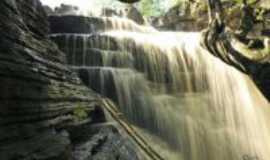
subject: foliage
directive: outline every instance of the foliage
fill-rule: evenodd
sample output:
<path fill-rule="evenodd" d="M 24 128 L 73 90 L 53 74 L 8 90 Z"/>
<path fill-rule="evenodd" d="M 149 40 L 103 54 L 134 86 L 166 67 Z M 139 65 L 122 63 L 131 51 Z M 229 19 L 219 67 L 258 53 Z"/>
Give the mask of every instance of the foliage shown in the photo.
<path fill-rule="evenodd" d="M 98 1 L 94 1 L 94 5 L 93 6 L 101 7 L 105 7 L 116 8 L 123 5 L 124 4 L 116 0 L 96 0 Z"/>
<path fill-rule="evenodd" d="M 243 0 L 232 0 L 238 4 L 243 4 Z M 247 4 L 252 4 L 258 0 L 247 0 Z"/>
<path fill-rule="evenodd" d="M 147 17 L 152 16 L 159 16 L 165 14 L 168 10 L 169 9 L 174 6 L 186 0 L 141 0 L 138 6 L 140 11 L 143 15 Z"/>
<path fill-rule="evenodd" d="M 75 120 L 80 121 L 81 121 L 87 118 L 88 116 L 88 115 L 84 107 L 79 104 L 75 109 L 74 107 L 73 114 L 75 116 Z"/>
<path fill-rule="evenodd" d="M 168 0 L 170 1 L 170 5 L 173 5 L 171 6 L 177 5 L 185 1 L 186 0 Z"/>
<path fill-rule="evenodd" d="M 144 16 L 155 16 L 161 13 L 158 12 L 160 11 L 159 8 L 159 4 L 155 3 L 156 0 L 142 0 L 139 5 L 139 9 Z"/>

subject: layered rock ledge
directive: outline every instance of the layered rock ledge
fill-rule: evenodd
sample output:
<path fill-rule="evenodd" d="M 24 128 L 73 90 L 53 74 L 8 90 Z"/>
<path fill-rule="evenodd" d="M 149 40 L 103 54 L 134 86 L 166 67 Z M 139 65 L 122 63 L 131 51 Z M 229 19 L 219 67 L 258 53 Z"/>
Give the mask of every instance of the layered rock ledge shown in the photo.
<path fill-rule="evenodd" d="M 139 159 L 132 145 L 124 138 L 120 134 L 116 128 L 111 124 L 107 124 L 100 99 L 98 95 L 83 85 L 77 75 L 67 67 L 65 55 L 58 48 L 55 44 L 48 39 L 49 27 L 46 14 L 41 4 L 38 0 L 1 0 L 0 5 L 0 82 L 1 86 L 0 99 L 0 160 L 68 160 L 73 159 L 77 160 L 100 159 Z"/>

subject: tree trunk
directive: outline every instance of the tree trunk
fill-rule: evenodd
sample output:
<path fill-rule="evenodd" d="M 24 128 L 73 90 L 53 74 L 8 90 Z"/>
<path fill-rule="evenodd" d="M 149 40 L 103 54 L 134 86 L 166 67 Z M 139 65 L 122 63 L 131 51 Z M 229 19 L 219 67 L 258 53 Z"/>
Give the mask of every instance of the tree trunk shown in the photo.
<path fill-rule="evenodd" d="M 254 39 L 249 39 L 246 37 L 242 37 L 236 34 L 224 25 L 222 14 L 222 8 L 220 0 L 208 0 L 209 6 L 209 14 L 211 17 L 209 26 L 203 33 L 204 38 L 202 43 L 205 48 L 210 51 L 210 53 L 219 58 L 226 63 L 233 66 L 242 72 L 249 75 L 254 81 L 265 96 L 270 102 L 270 57 L 269 38 L 264 38 L 264 40 Z M 250 41 L 258 47 L 250 46 L 250 45 Z"/>

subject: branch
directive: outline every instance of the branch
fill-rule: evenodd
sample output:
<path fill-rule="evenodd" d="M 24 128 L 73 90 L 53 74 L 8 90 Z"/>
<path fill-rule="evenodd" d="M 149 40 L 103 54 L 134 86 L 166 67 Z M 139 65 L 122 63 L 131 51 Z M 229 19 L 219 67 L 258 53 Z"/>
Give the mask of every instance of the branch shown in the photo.
<path fill-rule="evenodd" d="M 217 20 L 220 25 L 223 23 L 223 11 L 222 4 L 220 0 L 208 0 L 208 6 L 209 18 L 209 22 L 210 24 L 213 23 L 214 20 Z"/>
<path fill-rule="evenodd" d="M 261 42 L 263 47 L 251 48 L 245 41 L 251 41 L 251 39 L 248 39 L 245 34 L 239 37 L 239 34 L 236 34 L 231 30 L 225 26 L 223 16 L 222 6 L 220 0 L 208 0 L 209 14 L 210 24 L 208 28 L 203 33 L 203 40 L 202 45 L 213 55 L 217 57 L 226 63 L 234 67 L 240 71 L 248 75 L 252 78 L 266 98 L 270 101 L 270 88 L 269 90 L 270 83 L 269 79 L 270 79 L 270 41 L 269 39 L 259 40 L 261 39 L 256 40 Z M 247 0 L 243 0 L 244 8 L 247 9 L 250 4 L 247 4 Z M 250 12 L 244 11 L 246 15 Z M 259 1 L 257 0 L 256 3 Z"/>

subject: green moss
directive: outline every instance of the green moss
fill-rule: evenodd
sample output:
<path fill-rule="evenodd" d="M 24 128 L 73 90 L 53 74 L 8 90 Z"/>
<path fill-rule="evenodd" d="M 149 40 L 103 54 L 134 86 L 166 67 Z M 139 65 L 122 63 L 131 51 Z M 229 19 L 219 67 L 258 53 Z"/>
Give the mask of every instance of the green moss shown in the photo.
<path fill-rule="evenodd" d="M 81 121 L 87 118 L 88 116 L 87 112 L 85 106 L 84 108 L 81 104 L 77 104 L 79 105 L 75 108 L 74 107 L 73 114 L 74 116 L 76 121 Z"/>

